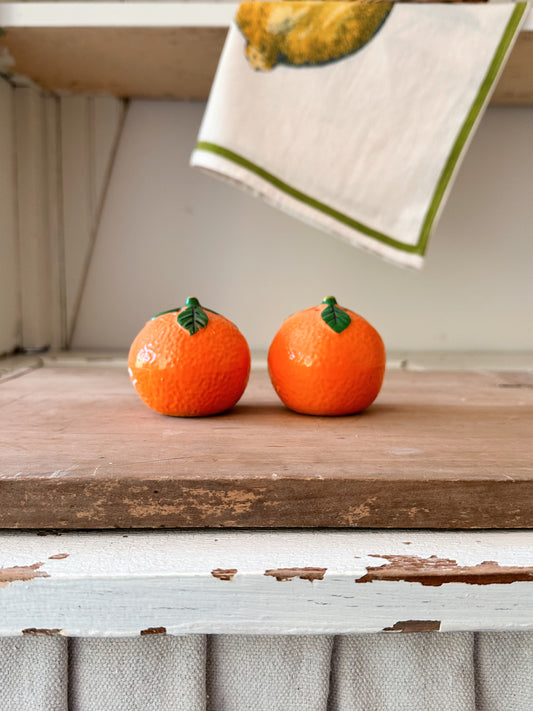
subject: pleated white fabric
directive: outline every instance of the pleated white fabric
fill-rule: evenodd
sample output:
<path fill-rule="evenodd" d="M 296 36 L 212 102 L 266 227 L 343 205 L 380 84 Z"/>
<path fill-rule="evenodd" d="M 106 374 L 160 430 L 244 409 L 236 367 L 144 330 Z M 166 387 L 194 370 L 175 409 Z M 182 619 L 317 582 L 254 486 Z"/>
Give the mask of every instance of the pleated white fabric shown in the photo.
<path fill-rule="evenodd" d="M 51 636 L 41 634 L 0 639 L 0 708 L 4 711 L 67 711 L 68 673 L 68 640 L 58 635 Z"/>
<path fill-rule="evenodd" d="M 476 635 L 475 644 L 476 692 L 477 711 L 515 711 L 524 709 L 533 709 L 533 638 L 530 633 L 512 632 L 487 632 Z"/>
<path fill-rule="evenodd" d="M 475 678 L 473 661 L 474 633 L 420 633 L 416 634 L 340 636 L 336 638 L 332 664 L 331 689 L 329 711 L 425 711 L 443 709 L 447 711 L 475 711 Z"/>
<path fill-rule="evenodd" d="M 533 707 L 533 632 L 436 633 L 325 636 L 190 635 L 179 637 L 155 635 L 132 639 L 66 639 L 58 635 L 39 635 L 0 639 L 0 711 L 351 711 L 530 711 Z"/>
<path fill-rule="evenodd" d="M 205 709 L 205 662 L 206 638 L 202 635 L 175 636 L 151 635 L 132 639 L 92 639 L 74 638 L 70 640 L 69 659 L 69 711 L 199 711 Z"/>
<path fill-rule="evenodd" d="M 263 636 L 221 635 L 210 637 L 207 669 L 208 711 L 249 711 L 253 710 L 284 711 L 324 711 L 327 705 L 333 636 Z"/>

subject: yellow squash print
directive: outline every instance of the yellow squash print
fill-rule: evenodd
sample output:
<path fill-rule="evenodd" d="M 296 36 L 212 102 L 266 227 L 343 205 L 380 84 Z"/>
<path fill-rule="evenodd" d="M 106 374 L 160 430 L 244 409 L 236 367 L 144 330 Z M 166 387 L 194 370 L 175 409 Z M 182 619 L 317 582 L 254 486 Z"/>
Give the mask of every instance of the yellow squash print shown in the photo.
<path fill-rule="evenodd" d="M 339 59 L 358 50 L 374 36 L 392 9 L 393 2 L 261 2 L 249 1 L 240 4 L 236 18 L 237 24 L 247 40 L 246 54 L 253 69 L 269 70 L 279 63 L 295 65 L 316 65 Z"/>

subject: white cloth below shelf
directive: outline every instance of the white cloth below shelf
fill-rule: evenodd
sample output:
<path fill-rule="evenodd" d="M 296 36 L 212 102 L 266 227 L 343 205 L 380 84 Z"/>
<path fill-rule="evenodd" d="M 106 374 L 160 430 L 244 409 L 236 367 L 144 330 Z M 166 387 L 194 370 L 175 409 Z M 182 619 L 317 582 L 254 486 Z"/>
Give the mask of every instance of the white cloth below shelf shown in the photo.
<path fill-rule="evenodd" d="M 0 706 L 3 711 L 434 711 L 531 711 L 533 696 L 533 632 L 381 634 L 332 636 L 293 636 L 191 635 L 176 637 L 158 635 L 121 639 L 97 638 L 65 638 L 59 635 L 30 635 L 0 639 Z"/>

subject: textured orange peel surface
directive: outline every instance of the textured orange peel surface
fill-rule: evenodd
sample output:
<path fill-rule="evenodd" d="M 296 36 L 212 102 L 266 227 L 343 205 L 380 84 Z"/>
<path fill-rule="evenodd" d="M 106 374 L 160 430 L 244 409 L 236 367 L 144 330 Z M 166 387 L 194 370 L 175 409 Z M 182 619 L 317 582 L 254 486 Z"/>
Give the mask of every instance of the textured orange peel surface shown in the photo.
<path fill-rule="evenodd" d="M 147 322 L 131 345 L 128 360 L 128 367 L 131 380 L 136 391 L 145 404 L 160 414 L 189 417 L 214 415 L 232 408 L 243 394 L 248 381 L 251 360 L 248 344 L 239 329 L 224 317 L 209 311 L 207 324 L 192 335 L 177 320 L 180 310 L 162 314 Z"/>
<path fill-rule="evenodd" d="M 335 306 L 350 317 L 350 323 L 337 333 L 323 318 L 324 303 L 289 316 L 283 323 L 273 340 L 269 350 L 268 359 L 269 374 L 275 390 L 286 406 L 297 412 L 314 415 L 349 415 L 364 410 L 374 401 L 380 391 L 385 371 L 386 354 L 383 342 L 375 328 L 359 315 L 348 309 Z"/>

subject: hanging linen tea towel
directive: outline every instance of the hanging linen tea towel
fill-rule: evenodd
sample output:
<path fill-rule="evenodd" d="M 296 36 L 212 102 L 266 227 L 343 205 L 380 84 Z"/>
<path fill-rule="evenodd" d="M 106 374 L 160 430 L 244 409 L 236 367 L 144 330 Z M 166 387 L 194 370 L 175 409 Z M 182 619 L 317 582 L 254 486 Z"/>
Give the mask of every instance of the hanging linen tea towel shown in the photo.
<path fill-rule="evenodd" d="M 289 213 L 351 243 L 370 250 L 399 265 L 422 267 L 428 242 L 459 165 L 527 12 L 527 3 L 466 4 L 357 2 L 241 2 L 220 60 L 191 164 L 240 186 Z"/>

